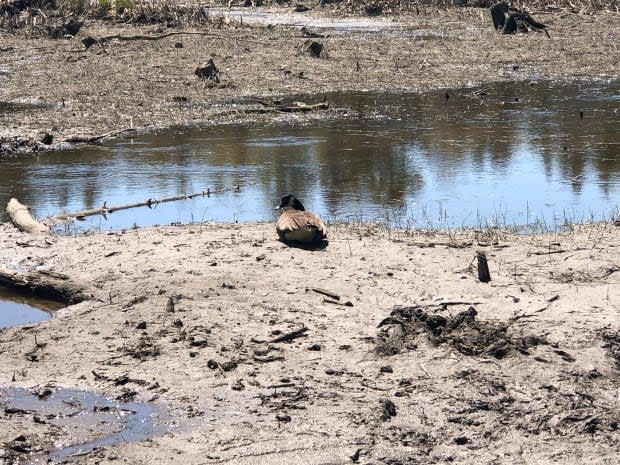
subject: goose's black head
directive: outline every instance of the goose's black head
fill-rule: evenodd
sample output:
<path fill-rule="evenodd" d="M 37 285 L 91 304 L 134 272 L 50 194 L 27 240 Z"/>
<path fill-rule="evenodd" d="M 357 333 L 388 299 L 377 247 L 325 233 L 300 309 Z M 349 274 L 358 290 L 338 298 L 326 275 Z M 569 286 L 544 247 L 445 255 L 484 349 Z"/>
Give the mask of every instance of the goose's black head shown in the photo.
<path fill-rule="evenodd" d="M 292 209 L 302 211 L 306 211 L 303 205 L 295 196 L 291 195 L 285 195 L 280 200 L 280 204 L 274 209 Z"/>

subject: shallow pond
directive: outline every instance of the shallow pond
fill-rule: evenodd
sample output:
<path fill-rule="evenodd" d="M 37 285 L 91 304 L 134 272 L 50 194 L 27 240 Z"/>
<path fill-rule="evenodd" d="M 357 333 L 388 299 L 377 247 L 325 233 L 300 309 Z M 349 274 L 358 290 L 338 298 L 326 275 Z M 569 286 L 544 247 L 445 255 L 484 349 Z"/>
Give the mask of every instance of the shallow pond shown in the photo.
<path fill-rule="evenodd" d="M 419 94 L 401 93 L 342 93 L 325 95 L 332 107 L 347 108 L 347 115 L 335 114 L 324 120 L 265 125 L 257 123 L 211 127 L 175 128 L 131 140 L 122 140 L 95 147 L 0 160 L 0 206 L 13 197 L 31 206 L 35 216 L 42 217 L 60 212 L 130 203 L 178 194 L 241 186 L 239 191 L 112 213 L 106 218 L 97 216 L 77 225 L 79 229 L 105 230 L 178 222 L 274 220 L 274 206 L 281 195 L 294 192 L 309 208 L 330 220 L 356 221 L 376 219 L 400 226 L 448 227 L 496 224 L 503 226 L 534 224 L 548 228 L 560 226 L 566 221 L 603 220 L 617 214 L 620 202 L 620 80 L 596 82 L 550 83 L 507 83 Z"/>

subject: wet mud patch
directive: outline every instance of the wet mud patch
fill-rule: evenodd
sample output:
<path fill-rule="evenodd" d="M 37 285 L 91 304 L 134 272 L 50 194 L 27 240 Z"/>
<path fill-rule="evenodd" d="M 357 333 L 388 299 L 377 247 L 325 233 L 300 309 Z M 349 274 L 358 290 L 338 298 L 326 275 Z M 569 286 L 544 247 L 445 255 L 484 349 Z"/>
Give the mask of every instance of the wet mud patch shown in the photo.
<path fill-rule="evenodd" d="M 171 429 L 171 416 L 163 406 L 133 402 L 121 402 L 113 401 L 92 392 L 43 387 L 30 390 L 19 388 L 0 389 L 0 406 L 4 409 L 2 420 L 15 423 L 15 435 L 0 442 L 0 463 L 14 463 L 38 459 L 44 461 L 66 461 L 105 447 L 121 443 L 141 441 L 163 435 Z"/>
<path fill-rule="evenodd" d="M 464 355 L 490 355 L 497 359 L 502 359 L 512 352 L 517 351 L 525 355 L 529 355 L 528 349 L 546 343 L 544 336 L 523 336 L 513 335 L 509 333 L 510 324 L 497 321 L 481 321 L 476 318 L 477 312 L 473 306 L 453 316 L 444 316 L 439 314 L 445 307 L 422 307 L 418 306 L 406 307 L 397 306 L 392 311 L 389 317 L 383 320 L 378 326 L 380 328 L 375 349 L 378 354 L 387 355 L 397 354 L 404 347 L 413 348 L 417 346 L 416 341 L 419 336 L 424 335 L 435 346 L 446 344 Z"/>

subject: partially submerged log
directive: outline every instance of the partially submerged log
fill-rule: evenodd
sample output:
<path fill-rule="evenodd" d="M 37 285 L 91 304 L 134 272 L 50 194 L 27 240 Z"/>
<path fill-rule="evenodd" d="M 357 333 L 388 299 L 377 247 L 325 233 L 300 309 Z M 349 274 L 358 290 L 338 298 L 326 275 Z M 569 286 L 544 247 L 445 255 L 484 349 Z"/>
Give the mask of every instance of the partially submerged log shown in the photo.
<path fill-rule="evenodd" d="M 260 108 L 254 108 L 243 110 L 247 113 L 259 113 L 261 114 L 277 112 L 288 113 L 305 113 L 315 111 L 329 110 L 330 108 L 329 102 L 326 101 L 314 104 L 306 104 L 305 102 L 297 101 L 289 105 L 286 105 L 278 103 L 271 103 L 258 100 L 255 102 L 263 106 Z"/>
<path fill-rule="evenodd" d="M 329 110 L 329 102 L 322 102 L 315 104 L 305 104 L 307 103 L 296 101 L 298 102 L 293 102 L 293 104 L 289 106 L 278 106 L 277 110 L 281 112 L 292 112 L 290 113 L 299 112 L 307 112 L 319 110 Z"/>
<path fill-rule="evenodd" d="M 132 132 L 136 130 L 133 128 L 124 128 L 126 129 L 114 130 L 103 134 L 92 136 L 72 136 L 65 139 L 64 138 L 64 142 L 71 143 L 84 143 L 91 144 L 105 138 L 109 137 L 113 137 L 122 134 L 126 132 Z"/>
<path fill-rule="evenodd" d="M 30 233 L 48 233 L 50 228 L 46 225 L 34 219 L 31 214 L 28 206 L 21 204 L 16 198 L 12 198 L 8 203 L 6 210 L 13 224 L 22 231 Z"/>
<path fill-rule="evenodd" d="M 67 275 L 50 271 L 41 270 L 28 273 L 21 273 L 0 269 L 0 284 L 15 289 L 20 292 L 37 297 L 56 301 L 68 304 L 74 304 L 88 299 L 88 297 L 84 292 L 84 287 L 74 281 Z"/>
<path fill-rule="evenodd" d="M 212 194 L 230 191 L 239 191 L 239 186 L 234 186 L 228 189 L 213 190 L 209 189 L 191 194 L 181 194 L 158 199 L 154 198 L 150 198 L 143 201 L 130 204 L 107 207 L 107 201 L 101 207 L 56 215 L 50 218 L 54 220 L 66 220 L 74 218 L 81 219 L 88 216 L 99 215 L 105 216 L 116 211 L 146 206 L 150 208 L 155 205 L 162 203 L 181 200 L 190 199 L 201 196 L 209 196 Z"/>

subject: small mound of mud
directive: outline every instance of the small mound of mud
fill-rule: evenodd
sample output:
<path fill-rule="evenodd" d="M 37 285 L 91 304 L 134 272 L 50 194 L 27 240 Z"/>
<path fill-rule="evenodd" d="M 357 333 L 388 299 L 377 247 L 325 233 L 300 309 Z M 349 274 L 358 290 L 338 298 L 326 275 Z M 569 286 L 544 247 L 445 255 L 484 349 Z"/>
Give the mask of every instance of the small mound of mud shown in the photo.
<path fill-rule="evenodd" d="M 616 332 L 610 331 L 602 332 L 600 335 L 601 339 L 606 343 L 602 347 L 607 350 L 608 356 L 612 359 L 617 369 L 620 370 L 620 330 L 614 331 Z"/>
<path fill-rule="evenodd" d="M 150 358 L 155 358 L 159 356 L 161 352 L 159 345 L 157 345 L 153 338 L 147 335 L 142 335 L 134 346 L 128 346 L 124 348 L 125 353 L 141 361 L 144 361 Z"/>
<path fill-rule="evenodd" d="M 445 317 L 436 313 L 441 310 L 441 306 L 428 311 L 423 307 L 418 306 L 406 307 L 396 306 L 388 317 L 379 324 L 380 331 L 377 340 L 375 351 L 383 355 L 391 355 L 399 352 L 404 345 L 410 345 L 420 334 L 425 334 L 430 342 L 434 345 L 448 344 L 459 352 L 465 355 L 473 355 L 488 354 L 498 359 L 505 358 L 513 349 L 528 356 L 528 348 L 546 343 L 545 338 L 536 336 L 513 337 L 508 334 L 508 324 L 497 321 L 480 321 L 476 319 L 477 312 L 473 306 L 453 316 Z"/>

